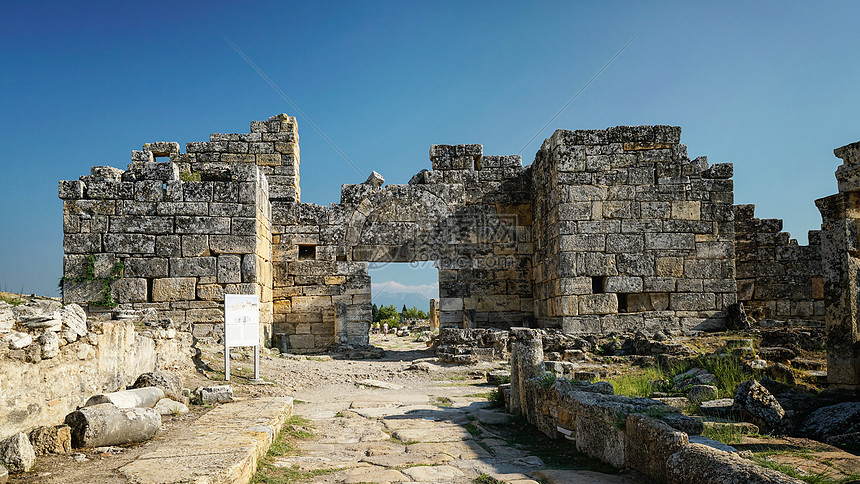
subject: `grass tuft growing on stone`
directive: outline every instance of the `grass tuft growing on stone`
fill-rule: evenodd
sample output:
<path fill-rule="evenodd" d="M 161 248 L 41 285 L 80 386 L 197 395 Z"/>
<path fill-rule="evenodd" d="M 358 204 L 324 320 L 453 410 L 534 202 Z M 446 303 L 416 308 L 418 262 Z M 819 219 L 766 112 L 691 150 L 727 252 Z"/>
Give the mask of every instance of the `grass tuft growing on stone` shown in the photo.
<path fill-rule="evenodd" d="M 302 472 L 297 464 L 289 467 L 275 465 L 275 460 L 280 457 L 299 454 L 296 443 L 302 440 L 308 440 L 313 438 L 312 428 L 306 419 L 297 416 L 293 416 L 286 420 L 283 428 L 270 447 L 266 455 L 259 460 L 257 471 L 250 482 L 254 483 L 275 484 L 283 484 L 303 481 L 317 476 L 324 475 L 338 471 L 342 469 L 318 469 Z"/>

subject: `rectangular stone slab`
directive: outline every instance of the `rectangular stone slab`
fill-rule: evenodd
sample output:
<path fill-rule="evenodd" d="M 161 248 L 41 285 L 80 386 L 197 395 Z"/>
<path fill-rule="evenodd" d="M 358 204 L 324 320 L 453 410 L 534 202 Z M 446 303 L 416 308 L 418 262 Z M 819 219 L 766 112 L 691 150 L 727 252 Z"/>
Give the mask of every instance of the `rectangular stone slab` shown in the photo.
<path fill-rule="evenodd" d="M 165 484 L 174 482 L 215 484 L 224 483 L 247 483 L 255 472 L 258 459 L 266 453 L 274 438 L 281 430 L 286 418 L 292 415 L 293 399 L 289 397 L 273 397 L 246 400 L 220 405 L 201 417 L 187 428 L 168 437 L 158 448 L 146 453 L 118 470 L 131 481 L 142 484 Z"/>

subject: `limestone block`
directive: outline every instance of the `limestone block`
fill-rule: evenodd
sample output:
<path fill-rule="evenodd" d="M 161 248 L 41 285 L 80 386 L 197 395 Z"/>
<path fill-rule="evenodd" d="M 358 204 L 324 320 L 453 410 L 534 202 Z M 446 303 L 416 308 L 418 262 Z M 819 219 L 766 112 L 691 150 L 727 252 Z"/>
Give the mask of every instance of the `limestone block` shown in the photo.
<path fill-rule="evenodd" d="M 30 442 L 34 449 L 35 455 L 60 454 L 66 454 L 70 453 L 72 449 L 71 430 L 69 426 L 65 425 L 59 425 L 55 426 L 41 426 L 32 430 L 29 435 Z"/>
<path fill-rule="evenodd" d="M 666 473 L 666 462 L 671 455 L 690 443 L 686 433 L 676 430 L 665 423 L 655 418 L 639 414 L 631 414 L 626 417 L 624 458 L 626 466 L 643 473 L 655 480 L 662 480 Z"/>
<path fill-rule="evenodd" d="M 716 302 L 714 294 L 706 293 L 672 293 L 670 296 L 670 305 L 671 309 L 681 311 L 711 310 L 716 308 Z"/>
<path fill-rule="evenodd" d="M 19 332 L 11 332 L 5 336 L 5 340 L 9 346 L 10 350 L 16 350 L 24 348 L 31 344 L 33 341 L 33 337 L 29 333 Z"/>
<path fill-rule="evenodd" d="M 191 309 L 186 312 L 186 321 L 192 323 L 198 323 L 202 322 L 211 323 L 223 323 L 224 319 L 224 314 L 222 309 Z M 235 293 L 229 292 L 233 294 Z"/>
<path fill-rule="evenodd" d="M 256 218 L 247 218 L 233 217 L 231 223 L 231 231 L 232 235 L 241 235 L 245 236 L 250 235 L 257 236 L 258 222 Z"/>
<path fill-rule="evenodd" d="M 59 198 L 66 200 L 72 200 L 85 198 L 84 197 L 85 184 L 79 180 L 70 180 L 66 181 L 59 181 L 58 188 Z"/>
<path fill-rule="evenodd" d="M 155 236 L 142 234 L 106 234 L 104 237 L 104 251 L 108 252 L 126 254 L 153 254 L 155 251 Z"/>
<path fill-rule="evenodd" d="M 155 405 L 154 409 L 159 412 L 160 415 L 184 415 L 190 412 L 189 408 L 183 403 L 167 398 L 163 398 Z"/>
<path fill-rule="evenodd" d="M 229 283 L 238 283 L 242 282 L 241 271 L 241 258 L 236 255 L 221 255 L 217 257 L 217 282 L 222 284 Z"/>
<path fill-rule="evenodd" d="M 168 277 L 168 258 L 150 258 L 130 257 L 123 260 L 125 266 L 124 273 L 125 277 L 138 277 L 147 278 Z M 156 238 L 156 252 L 158 252 L 158 246 L 160 238 Z"/>
<path fill-rule="evenodd" d="M 99 234 L 65 234 L 63 240 L 63 251 L 67 254 L 87 254 L 101 252 L 102 248 L 102 236 Z"/>
<path fill-rule="evenodd" d="M 691 233 L 645 233 L 645 249 L 664 249 L 687 250 L 695 250 L 695 235 Z"/>
<path fill-rule="evenodd" d="M 166 201 L 162 202 L 156 202 L 156 208 L 157 214 L 162 216 L 169 215 L 195 215 L 206 214 L 208 210 L 208 205 L 203 202 Z"/>
<path fill-rule="evenodd" d="M 177 216 L 175 223 L 176 234 L 230 234 L 230 217 Z"/>
<path fill-rule="evenodd" d="M 202 300 L 215 301 L 222 301 L 224 297 L 224 287 L 218 284 L 197 284 L 197 298 Z"/>
<path fill-rule="evenodd" d="M 315 349 L 314 344 L 314 335 L 308 334 L 293 334 L 289 335 L 290 349 L 297 350 L 306 350 Z"/>
<path fill-rule="evenodd" d="M 147 279 L 143 278 L 122 278 L 115 281 L 111 284 L 111 291 L 112 297 L 115 302 L 121 303 L 148 302 L 148 286 Z"/>
<path fill-rule="evenodd" d="M 86 198 L 95 199 L 125 199 L 130 200 L 134 198 L 134 183 L 121 181 L 92 181 L 87 183 L 85 188 Z"/>
<path fill-rule="evenodd" d="M 135 193 L 134 198 L 135 200 L 144 202 L 148 201 L 153 202 L 162 201 L 164 196 L 163 182 L 159 180 L 142 180 L 135 182 Z"/>
<path fill-rule="evenodd" d="M 144 144 L 141 151 L 147 152 L 147 151 L 151 152 L 153 156 L 160 157 L 170 156 L 171 154 L 180 152 L 180 146 L 178 142 L 153 142 Z"/>
<path fill-rule="evenodd" d="M 605 281 L 605 289 L 608 292 L 623 293 L 634 293 L 643 291 L 643 279 L 640 277 L 634 277 L 614 276 L 612 277 L 607 277 Z"/>
<path fill-rule="evenodd" d="M 216 257 L 186 257 L 184 258 L 172 258 L 169 260 L 170 274 L 171 277 L 204 277 L 217 275 L 216 261 Z"/>
<path fill-rule="evenodd" d="M 209 239 L 210 249 L 219 254 L 225 253 L 242 254 L 254 253 L 257 248 L 257 239 L 255 235 L 211 235 Z"/>
<path fill-rule="evenodd" d="M 35 462 L 35 452 L 27 436 L 22 433 L 18 433 L 0 441 L 0 461 L 5 467 L 14 472 L 27 472 L 32 468 Z"/>
<path fill-rule="evenodd" d="M 671 204 L 671 216 L 673 219 L 684 220 L 701 220 L 701 203 L 697 201 L 673 201 Z"/>
<path fill-rule="evenodd" d="M 595 294 L 579 296 L 579 314 L 583 315 L 592 314 L 609 314 L 618 312 L 618 304 L 617 295 L 609 293 L 610 294 Z"/>
<path fill-rule="evenodd" d="M 258 275 L 258 266 L 259 268 L 258 257 L 256 254 L 246 254 L 242 256 L 242 264 L 241 268 L 242 276 L 242 282 L 248 283 L 257 281 Z"/>
<path fill-rule="evenodd" d="M 50 331 L 46 331 L 41 335 L 39 336 L 38 341 L 41 346 L 41 359 L 50 359 L 56 357 L 59 353 L 59 338 L 56 332 Z"/>
<path fill-rule="evenodd" d="M 168 258 L 169 257 L 181 257 L 181 237 L 177 235 L 160 235 L 156 237 L 155 248 L 155 252 L 158 257 Z M 167 269 L 165 260 L 165 262 L 165 272 Z"/>
<path fill-rule="evenodd" d="M 231 402 L 233 399 L 233 392 L 231 386 L 227 385 L 220 385 L 218 386 L 203 387 L 195 390 L 196 397 L 204 404 L 213 403 L 222 403 Z"/>
<path fill-rule="evenodd" d="M 168 301 L 173 301 L 194 300 L 196 289 L 196 279 L 191 277 L 177 277 L 173 278 L 158 278 L 153 280 L 152 295 L 153 302 Z"/>
<path fill-rule="evenodd" d="M 210 255 L 209 240 L 208 236 L 204 235 L 183 235 L 181 237 L 182 257 L 197 257 Z"/>
<path fill-rule="evenodd" d="M 611 234 L 606 236 L 606 251 L 612 253 L 641 253 L 644 245 L 642 235 L 625 235 Z"/>

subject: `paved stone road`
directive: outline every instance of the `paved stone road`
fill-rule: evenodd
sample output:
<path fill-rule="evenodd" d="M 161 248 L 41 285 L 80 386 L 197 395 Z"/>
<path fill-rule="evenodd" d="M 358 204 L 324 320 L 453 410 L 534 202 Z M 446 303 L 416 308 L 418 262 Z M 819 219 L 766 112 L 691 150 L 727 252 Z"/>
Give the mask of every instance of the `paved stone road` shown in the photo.
<path fill-rule="evenodd" d="M 588 471 L 568 471 L 546 470 L 542 461 L 500 438 L 497 426 L 508 422 L 511 417 L 500 410 L 490 408 L 485 398 L 473 396 L 477 388 L 456 379 L 415 379 L 392 382 L 369 381 L 364 384 L 344 385 L 340 391 L 319 387 L 296 393 L 295 414 L 309 419 L 317 438 L 300 443 L 301 455 L 279 458 L 277 465 L 296 466 L 304 472 L 320 469 L 342 469 L 316 478 L 309 482 L 328 483 L 393 482 L 452 483 L 470 483 L 483 473 L 501 481 L 518 484 L 537 483 L 537 478 L 549 483 L 631 484 L 640 481 L 626 476 L 602 474 Z M 388 348 L 390 354 L 415 354 L 424 344 L 410 342 L 407 338 L 375 337 L 374 342 Z M 438 406 L 439 398 L 449 398 L 451 406 Z M 423 363 L 436 375 L 434 370 L 442 368 L 432 363 Z"/>

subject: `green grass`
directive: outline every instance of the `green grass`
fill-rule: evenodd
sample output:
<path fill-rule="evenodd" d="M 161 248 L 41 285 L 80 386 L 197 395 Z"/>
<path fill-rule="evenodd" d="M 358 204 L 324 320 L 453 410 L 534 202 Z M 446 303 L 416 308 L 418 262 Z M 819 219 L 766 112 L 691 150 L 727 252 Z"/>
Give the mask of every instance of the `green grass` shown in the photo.
<path fill-rule="evenodd" d="M 482 474 L 473 480 L 473 484 L 505 484 L 505 482 L 492 477 L 492 476 L 486 474 Z"/>
<path fill-rule="evenodd" d="M 293 416 L 285 421 L 284 427 L 270 447 L 267 453 L 258 463 L 258 469 L 250 483 L 281 484 L 292 483 L 335 472 L 342 469 L 319 469 L 303 472 L 297 464 L 290 467 L 279 467 L 274 465 L 275 458 L 298 454 L 297 442 L 312 439 L 314 435 L 307 420 L 297 416 Z"/>
<path fill-rule="evenodd" d="M 733 397 L 739 384 L 745 381 L 753 379 L 759 380 L 762 375 L 758 372 L 749 372 L 744 369 L 739 358 L 730 356 L 711 358 L 702 356 L 696 361 L 696 365 L 705 369 L 716 377 L 718 390 L 720 398 L 729 398 Z"/>
<path fill-rule="evenodd" d="M 17 306 L 25 303 L 26 301 L 8 294 L 4 294 L 0 293 L 0 301 L 4 301 L 9 304 L 13 306 Z"/>
<path fill-rule="evenodd" d="M 730 425 L 717 425 L 713 426 L 709 425 L 704 427 L 702 434 L 704 436 L 728 445 L 733 445 L 740 444 L 742 441 L 744 436 L 754 436 L 754 434 L 746 433 L 739 427 Z"/>
<path fill-rule="evenodd" d="M 462 425 L 472 436 L 479 436 L 484 432 L 474 424 L 470 422 Z"/>
<path fill-rule="evenodd" d="M 850 474 L 836 479 L 830 471 L 823 471 L 819 473 L 809 473 L 801 472 L 789 465 L 779 463 L 769 459 L 767 455 L 757 454 L 753 456 L 753 461 L 762 466 L 772 469 L 789 476 L 810 484 L 843 484 L 860 478 L 860 474 Z"/>
<path fill-rule="evenodd" d="M 434 397 L 431 402 L 434 406 L 446 408 L 452 407 L 453 403 L 451 399 L 447 397 Z"/>

